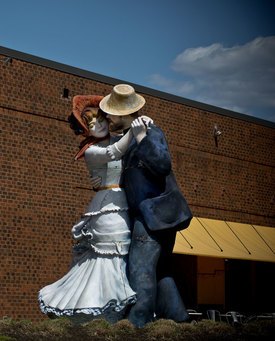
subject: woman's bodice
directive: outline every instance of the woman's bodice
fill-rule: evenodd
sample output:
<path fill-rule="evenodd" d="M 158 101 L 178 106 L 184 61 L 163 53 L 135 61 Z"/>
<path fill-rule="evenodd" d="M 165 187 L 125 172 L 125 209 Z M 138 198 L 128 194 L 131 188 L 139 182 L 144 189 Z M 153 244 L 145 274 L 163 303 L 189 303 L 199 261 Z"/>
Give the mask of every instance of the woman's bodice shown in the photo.
<path fill-rule="evenodd" d="M 130 242 L 130 221 L 128 213 L 128 206 L 126 196 L 124 190 L 115 186 L 108 189 L 102 189 L 97 192 L 88 206 L 86 212 L 77 224 L 73 226 L 72 233 L 75 239 L 80 241 L 77 247 L 91 247 L 97 252 L 101 254 L 115 254 L 124 255 L 128 253 Z M 106 147 L 115 142 L 111 140 L 107 139 L 89 147 L 85 152 L 85 161 L 91 177 L 100 176 L 102 180 L 101 187 L 112 185 L 119 185 L 121 170 L 121 161 L 112 161 Z"/>
<path fill-rule="evenodd" d="M 106 186 L 115 184 L 119 184 L 121 172 L 121 160 L 115 161 L 111 161 L 110 157 L 107 153 L 107 149 L 106 147 L 110 144 L 115 142 L 114 138 L 109 139 L 111 140 L 107 139 L 89 147 L 85 152 L 85 160 L 87 168 L 91 177 L 95 177 L 99 176 L 102 180 L 101 182 L 101 186 Z"/>

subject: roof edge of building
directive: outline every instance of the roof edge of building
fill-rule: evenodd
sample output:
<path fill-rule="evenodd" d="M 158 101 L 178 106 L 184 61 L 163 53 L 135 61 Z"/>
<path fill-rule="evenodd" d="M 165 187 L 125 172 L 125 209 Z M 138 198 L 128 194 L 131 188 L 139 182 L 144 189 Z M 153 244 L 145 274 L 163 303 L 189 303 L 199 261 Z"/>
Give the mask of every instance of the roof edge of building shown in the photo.
<path fill-rule="evenodd" d="M 182 97 L 157 90 L 123 80 L 110 77 L 61 63 L 36 56 L 23 52 L 0 46 L 0 54 L 9 57 L 21 60 L 44 67 L 51 68 L 56 70 L 103 83 L 114 85 L 121 83 L 126 83 L 134 86 L 137 91 L 138 92 L 169 101 L 185 105 L 224 116 L 225 116 L 272 128 L 275 128 L 275 122 L 270 121 L 222 108 Z"/>

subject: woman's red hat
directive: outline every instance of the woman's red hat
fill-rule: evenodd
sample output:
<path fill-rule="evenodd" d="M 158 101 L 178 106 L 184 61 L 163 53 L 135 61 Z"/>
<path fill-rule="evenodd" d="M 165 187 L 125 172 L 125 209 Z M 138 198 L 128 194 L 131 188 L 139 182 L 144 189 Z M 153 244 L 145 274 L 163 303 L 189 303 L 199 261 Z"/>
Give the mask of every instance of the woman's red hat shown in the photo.
<path fill-rule="evenodd" d="M 87 125 L 85 121 L 82 117 L 82 115 L 81 115 L 86 108 L 89 107 L 99 108 L 99 104 L 100 102 L 103 98 L 103 96 L 95 95 L 77 95 L 73 97 L 73 115 L 76 119 L 84 131 L 84 135 L 88 136 L 89 134 L 89 130 Z"/>

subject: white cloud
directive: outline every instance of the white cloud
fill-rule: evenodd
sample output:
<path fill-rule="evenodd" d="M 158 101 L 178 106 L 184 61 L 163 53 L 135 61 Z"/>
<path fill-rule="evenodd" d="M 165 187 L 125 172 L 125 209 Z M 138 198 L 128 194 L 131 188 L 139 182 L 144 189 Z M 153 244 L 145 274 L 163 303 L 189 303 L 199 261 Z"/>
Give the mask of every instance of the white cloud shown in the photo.
<path fill-rule="evenodd" d="M 158 74 L 154 74 L 150 76 L 150 81 L 155 84 L 165 89 L 169 89 L 171 93 L 177 93 L 182 94 L 180 93 L 186 94 L 184 95 L 191 94 L 194 90 L 194 86 L 193 82 L 185 81 L 176 82 L 176 81 L 166 78 Z"/>
<path fill-rule="evenodd" d="M 275 121 L 275 36 L 258 38 L 246 44 L 230 47 L 225 47 L 221 44 L 216 43 L 206 47 L 188 48 L 176 57 L 171 66 L 177 75 L 178 80 L 169 79 L 156 74 L 151 76 L 150 82 L 162 90 L 174 94 L 239 112 L 264 118 Z"/>

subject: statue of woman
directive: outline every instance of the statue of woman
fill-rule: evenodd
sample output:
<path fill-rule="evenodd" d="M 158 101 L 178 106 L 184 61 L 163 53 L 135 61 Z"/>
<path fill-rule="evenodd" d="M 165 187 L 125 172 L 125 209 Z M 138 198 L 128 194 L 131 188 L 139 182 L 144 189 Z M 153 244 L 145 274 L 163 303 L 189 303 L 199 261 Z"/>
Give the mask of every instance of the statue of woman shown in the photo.
<path fill-rule="evenodd" d="M 100 179 L 100 186 L 81 219 L 72 229 L 72 234 L 77 243 L 74 247 L 74 255 L 71 267 L 68 273 L 56 282 L 41 289 L 39 293 L 39 301 L 42 312 L 51 316 L 61 316 L 84 317 L 88 320 L 97 317 L 103 317 L 112 322 L 124 317 L 123 314 L 128 306 L 136 303 L 136 295 L 130 286 L 126 274 L 126 260 L 131 239 L 129 225 L 128 206 L 124 190 L 120 187 L 121 161 L 112 161 L 113 150 L 122 156 L 132 138 L 131 130 L 120 139 L 109 136 L 108 123 L 105 115 L 99 108 L 99 103 L 103 96 L 75 96 L 73 100 L 73 112 L 69 118 L 74 133 L 83 135 L 87 137 L 82 144 L 80 150 L 75 157 L 76 160 L 84 156 L 91 178 Z M 112 153 L 108 150 L 111 143 Z"/>

